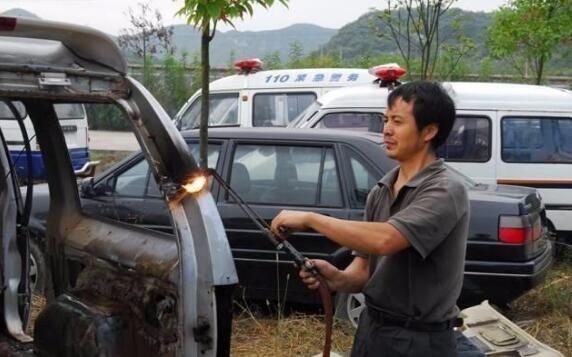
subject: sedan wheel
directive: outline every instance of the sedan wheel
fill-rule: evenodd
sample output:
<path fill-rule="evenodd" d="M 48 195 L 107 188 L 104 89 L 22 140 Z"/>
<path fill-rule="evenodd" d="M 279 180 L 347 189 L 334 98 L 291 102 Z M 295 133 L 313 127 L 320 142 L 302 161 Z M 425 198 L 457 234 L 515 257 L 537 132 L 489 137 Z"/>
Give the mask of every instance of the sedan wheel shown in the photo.
<path fill-rule="evenodd" d="M 30 291 L 36 294 L 43 296 L 45 292 L 45 288 L 46 266 L 44 256 L 42 251 L 36 242 L 30 239 L 29 243 L 30 253 L 30 267 L 29 271 L 30 287 Z"/>
<path fill-rule="evenodd" d="M 345 294 L 347 293 L 339 293 L 336 297 L 336 316 L 342 319 L 349 320 L 353 326 L 357 328 L 360 316 L 362 312 L 366 307 L 365 302 L 365 298 L 363 294 L 359 293 Z"/>

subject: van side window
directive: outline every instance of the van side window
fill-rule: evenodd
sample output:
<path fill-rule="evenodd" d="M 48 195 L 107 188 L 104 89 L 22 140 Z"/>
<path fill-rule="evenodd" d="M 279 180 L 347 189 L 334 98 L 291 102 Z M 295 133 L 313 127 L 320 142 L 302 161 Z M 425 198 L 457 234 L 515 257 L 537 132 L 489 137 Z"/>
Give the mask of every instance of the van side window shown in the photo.
<path fill-rule="evenodd" d="M 209 105 L 209 116 L 208 120 L 209 126 L 226 126 L 239 125 L 238 116 L 238 93 L 221 93 L 217 94 L 210 94 Z M 180 126 L 182 130 L 194 129 L 199 127 L 201 108 L 201 97 L 199 96 L 189 107 L 182 116 Z"/>
<path fill-rule="evenodd" d="M 270 127 L 277 126 L 279 127 L 286 126 L 311 104 L 316 100 L 316 93 L 265 93 L 254 95 L 253 104 L 253 126 L 258 127 Z"/>
<path fill-rule="evenodd" d="M 489 118 L 485 117 L 457 117 L 454 125 L 445 144 L 440 147 L 437 152 L 438 156 L 443 158 L 448 161 L 465 162 L 484 162 L 489 161 L 491 154 L 491 122 Z"/>
<path fill-rule="evenodd" d="M 342 203 L 341 187 L 334 153 L 332 148 L 278 145 L 250 145 L 244 144 L 236 147 L 231 170 L 230 184 L 246 202 L 265 204 L 292 205 L 316 205 L 332 207 L 339 207 Z"/>
<path fill-rule="evenodd" d="M 502 158 L 504 162 L 525 163 L 572 163 L 572 118 L 506 117 L 501 120 L 502 134 Z"/>
<path fill-rule="evenodd" d="M 339 112 L 335 113 L 328 113 L 322 117 L 315 127 L 317 128 L 344 129 L 348 129 L 358 131 L 367 131 L 381 133 L 383 129 L 383 116 L 381 113 L 361 112 L 362 113 L 354 112 Z"/>

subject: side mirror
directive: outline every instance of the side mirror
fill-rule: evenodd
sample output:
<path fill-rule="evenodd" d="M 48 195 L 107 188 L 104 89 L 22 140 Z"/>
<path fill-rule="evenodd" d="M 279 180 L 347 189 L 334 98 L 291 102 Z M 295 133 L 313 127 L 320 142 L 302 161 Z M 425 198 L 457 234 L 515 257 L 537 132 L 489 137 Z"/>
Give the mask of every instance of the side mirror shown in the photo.
<path fill-rule="evenodd" d="M 80 196 L 83 198 L 91 198 L 95 196 L 96 194 L 94 187 L 94 179 L 92 176 L 81 181 L 80 186 Z"/>

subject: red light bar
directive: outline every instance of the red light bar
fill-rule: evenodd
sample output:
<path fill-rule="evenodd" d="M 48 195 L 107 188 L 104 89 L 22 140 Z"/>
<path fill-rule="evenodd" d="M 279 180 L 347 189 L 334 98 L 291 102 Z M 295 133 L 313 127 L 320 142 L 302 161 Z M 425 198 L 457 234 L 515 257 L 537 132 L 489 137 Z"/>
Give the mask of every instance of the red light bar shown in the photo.
<path fill-rule="evenodd" d="M 258 58 L 254 58 L 252 59 L 247 59 L 236 61 L 234 64 L 235 69 L 241 72 L 242 73 L 249 73 L 257 71 L 262 69 L 263 62 L 259 59 Z"/>
<path fill-rule="evenodd" d="M 390 64 L 386 64 L 374 67 L 369 69 L 369 73 L 384 81 L 390 82 L 398 80 L 398 79 L 403 76 L 408 72 L 402 68 L 398 65 L 394 63 Z"/>
<path fill-rule="evenodd" d="M 17 19 L 12 17 L 1 17 L 0 15 L 0 31 L 13 31 L 15 28 L 17 23 Z"/>

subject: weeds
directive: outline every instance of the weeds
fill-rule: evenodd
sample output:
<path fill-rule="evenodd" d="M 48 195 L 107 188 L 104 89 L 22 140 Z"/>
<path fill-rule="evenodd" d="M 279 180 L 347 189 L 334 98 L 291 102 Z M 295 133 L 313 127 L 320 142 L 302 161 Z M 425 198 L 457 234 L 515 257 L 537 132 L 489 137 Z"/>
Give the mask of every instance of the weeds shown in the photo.
<path fill-rule="evenodd" d="M 509 317 L 534 337 L 551 347 L 558 350 L 566 356 L 572 356 L 572 250 L 569 246 L 562 258 L 557 262 L 542 285 L 532 290 L 512 303 Z"/>

